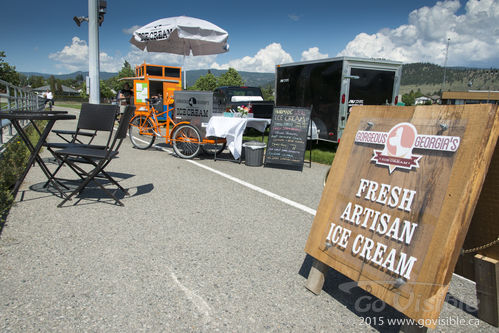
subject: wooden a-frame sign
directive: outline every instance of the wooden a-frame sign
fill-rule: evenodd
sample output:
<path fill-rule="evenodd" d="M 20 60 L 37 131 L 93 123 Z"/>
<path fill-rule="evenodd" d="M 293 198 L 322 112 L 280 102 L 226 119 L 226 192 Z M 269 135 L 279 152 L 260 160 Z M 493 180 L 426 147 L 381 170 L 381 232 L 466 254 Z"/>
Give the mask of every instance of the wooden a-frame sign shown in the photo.
<path fill-rule="evenodd" d="M 450 280 L 460 253 L 496 145 L 499 132 L 499 113 L 496 105 L 480 105 L 395 107 L 391 106 L 362 106 L 353 108 L 330 172 L 306 245 L 305 251 L 317 260 L 319 265 L 327 265 L 357 282 L 358 286 L 384 301 L 410 318 L 424 321 L 426 327 L 434 328 L 444 302 Z"/>

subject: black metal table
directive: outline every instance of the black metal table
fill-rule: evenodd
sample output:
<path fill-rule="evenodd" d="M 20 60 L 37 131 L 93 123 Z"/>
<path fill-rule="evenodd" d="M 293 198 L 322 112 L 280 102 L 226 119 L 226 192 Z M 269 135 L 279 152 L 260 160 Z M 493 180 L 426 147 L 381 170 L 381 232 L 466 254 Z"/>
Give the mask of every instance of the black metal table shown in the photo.
<path fill-rule="evenodd" d="M 16 195 L 21 185 L 34 162 L 36 161 L 46 176 L 60 193 L 64 197 L 66 196 L 55 179 L 54 180 L 51 173 L 39 155 L 41 149 L 54 125 L 57 120 L 71 120 L 76 119 L 76 115 L 71 115 L 64 111 L 45 111 L 41 112 L 33 111 L 11 111 L 7 112 L 0 112 L 0 119 L 9 119 L 14 126 L 17 132 L 29 150 L 31 154 L 26 167 L 21 176 L 17 181 L 12 191 L 13 196 Z M 39 135 L 39 139 L 35 146 L 33 145 L 24 129 L 19 122 L 23 120 L 29 120 Z M 49 122 L 41 132 L 34 121 L 38 120 L 45 120 Z"/>

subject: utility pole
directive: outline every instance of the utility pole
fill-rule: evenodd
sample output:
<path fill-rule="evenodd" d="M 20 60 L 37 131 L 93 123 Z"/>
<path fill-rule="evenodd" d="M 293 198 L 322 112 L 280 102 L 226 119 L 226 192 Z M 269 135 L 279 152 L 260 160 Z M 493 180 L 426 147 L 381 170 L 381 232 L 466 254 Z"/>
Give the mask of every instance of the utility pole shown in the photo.
<path fill-rule="evenodd" d="M 82 22 L 87 21 L 89 25 L 89 39 L 88 43 L 89 45 L 89 77 L 87 77 L 87 89 L 89 92 L 89 102 L 92 104 L 100 104 L 100 76 L 99 49 L 99 27 L 104 20 L 104 15 L 106 12 L 107 4 L 107 0 L 88 0 L 88 17 L 76 16 L 73 19 L 78 26 L 80 26 Z"/>
<path fill-rule="evenodd" d="M 88 32 L 89 44 L 89 66 L 90 88 L 89 104 L 100 104 L 100 74 L 99 51 L 99 41 L 98 0 L 88 0 L 88 24 L 89 28 Z"/>
<path fill-rule="evenodd" d="M 445 55 L 444 66 L 444 71 L 442 87 L 442 93 L 444 92 L 446 79 L 446 68 L 448 57 L 448 52 L 449 48 L 450 38 L 448 38 L 447 41 L 446 51 Z"/>

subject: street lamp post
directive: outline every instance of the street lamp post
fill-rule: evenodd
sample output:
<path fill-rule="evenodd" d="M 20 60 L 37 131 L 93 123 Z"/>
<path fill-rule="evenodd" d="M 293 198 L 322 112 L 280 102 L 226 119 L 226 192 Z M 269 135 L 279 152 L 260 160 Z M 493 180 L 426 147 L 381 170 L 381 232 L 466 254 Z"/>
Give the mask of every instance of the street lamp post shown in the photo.
<path fill-rule="evenodd" d="M 97 5 L 98 0 L 88 0 L 88 12 L 89 28 L 88 32 L 89 44 L 89 68 L 90 86 L 90 90 L 89 103 L 94 104 L 100 104 L 100 79 L 99 48 L 98 14 L 98 10 Z"/>
<path fill-rule="evenodd" d="M 88 18 L 84 17 L 73 17 L 74 20 L 78 26 L 84 21 L 88 21 L 89 25 L 89 70 L 89 102 L 92 104 L 100 104 L 100 74 L 99 51 L 99 27 L 102 23 L 104 19 L 104 15 L 106 11 L 107 1 L 103 0 L 88 0 Z"/>

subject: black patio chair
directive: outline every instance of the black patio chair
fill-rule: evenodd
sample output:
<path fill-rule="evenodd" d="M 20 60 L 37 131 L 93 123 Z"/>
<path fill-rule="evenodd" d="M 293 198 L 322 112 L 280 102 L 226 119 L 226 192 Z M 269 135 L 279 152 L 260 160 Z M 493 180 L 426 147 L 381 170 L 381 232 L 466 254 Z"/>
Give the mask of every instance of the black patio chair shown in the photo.
<path fill-rule="evenodd" d="M 98 129 L 90 128 L 82 128 L 78 126 L 76 130 L 69 130 L 55 129 L 51 131 L 64 141 L 63 142 L 64 143 L 91 144 L 94 139 L 97 135 Z M 103 106 L 105 105 L 95 104 L 83 103 L 81 107 L 80 114 L 80 118 L 89 109 L 91 114 L 96 106 Z M 114 105 L 115 112 L 119 112 L 119 107 Z M 57 148 L 63 148 L 60 146 L 53 146 Z M 81 141 L 85 140 L 86 142 Z"/>
<path fill-rule="evenodd" d="M 104 170 L 111 161 L 118 155 L 119 149 L 127 133 L 129 123 L 134 113 L 135 106 L 127 106 L 121 118 L 117 129 L 114 133 L 113 138 L 104 149 L 80 146 L 71 146 L 54 152 L 60 159 L 65 161 L 77 175 L 83 178 L 82 183 L 57 206 L 60 207 L 75 195 L 83 191 L 88 184 L 92 181 L 97 185 L 120 206 L 125 206 L 112 192 L 105 188 L 103 184 L 96 180 L 97 175 L 105 178 L 115 185 L 127 195 L 129 194 L 127 190 L 122 187 L 119 183 Z M 79 164 L 91 165 L 93 169 L 89 171 L 85 171 L 84 167 Z"/>
<path fill-rule="evenodd" d="M 47 142 L 43 145 L 58 159 L 59 164 L 55 171 L 52 174 L 52 180 L 66 162 L 63 158 L 59 160 L 53 149 L 63 149 L 73 147 L 82 147 L 98 149 L 105 149 L 109 144 L 111 140 L 116 116 L 119 111 L 119 105 L 93 104 L 83 103 L 81 109 L 76 128 L 75 130 L 57 130 L 58 137 L 63 137 L 60 133 L 70 134 L 73 139 L 64 138 L 65 142 Z M 98 133 L 102 133 L 103 138 L 108 138 L 104 145 L 100 145 L 92 144 L 93 139 L 97 137 Z M 92 133 L 90 140 L 86 143 L 81 142 L 81 136 L 90 137 L 90 133 Z M 49 183 L 50 179 L 44 185 L 45 188 Z M 56 130 L 51 131 L 56 133 Z"/>
<path fill-rule="evenodd" d="M 112 132 L 115 118 L 119 111 L 119 105 L 99 104 L 82 103 L 77 125 L 75 130 L 59 130 L 55 129 L 51 131 L 64 140 L 64 142 L 50 142 L 45 144 L 46 147 L 53 148 L 67 148 L 73 145 L 91 145 L 98 132 L 103 131 L 108 132 Z M 90 141 L 84 142 L 82 137 L 86 137 Z M 98 145 L 94 145 L 94 147 L 99 147 Z M 69 135 L 69 137 L 63 136 L 65 135 Z M 104 148 L 106 146 L 100 146 Z"/>

